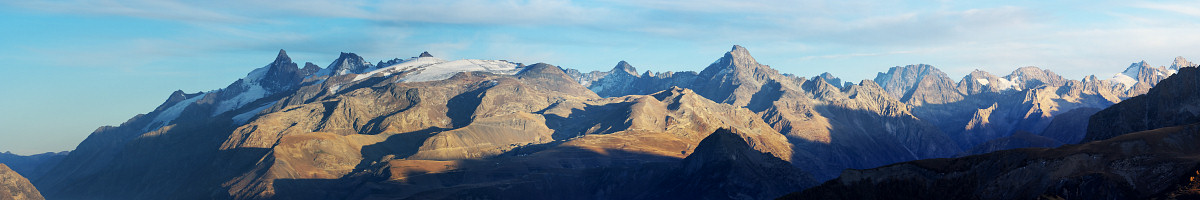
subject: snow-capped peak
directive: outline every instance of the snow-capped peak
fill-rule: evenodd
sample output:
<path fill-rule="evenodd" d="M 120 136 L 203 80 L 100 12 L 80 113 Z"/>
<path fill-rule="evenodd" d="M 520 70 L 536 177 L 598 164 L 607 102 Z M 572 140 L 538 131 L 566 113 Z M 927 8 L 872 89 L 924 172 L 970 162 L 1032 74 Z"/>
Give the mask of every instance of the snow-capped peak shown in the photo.
<path fill-rule="evenodd" d="M 354 53 L 342 52 L 338 59 L 333 62 L 327 67 L 316 73 L 315 76 L 331 76 L 351 74 L 358 74 L 373 70 L 375 67 L 373 64 Z"/>
<path fill-rule="evenodd" d="M 1132 64 L 1123 71 L 1122 74 L 1126 76 L 1136 78 L 1142 70 L 1142 69 L 1150 67 L 1144 60 L 1139 62 Z"/>

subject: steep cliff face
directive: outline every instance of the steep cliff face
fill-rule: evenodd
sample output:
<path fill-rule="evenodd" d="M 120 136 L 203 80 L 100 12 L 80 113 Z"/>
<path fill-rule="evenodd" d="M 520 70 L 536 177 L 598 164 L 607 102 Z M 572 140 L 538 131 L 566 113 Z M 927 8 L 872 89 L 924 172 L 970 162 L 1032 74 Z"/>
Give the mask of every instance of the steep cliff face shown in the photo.
<path fill-rule="evenodd" d="M 1086 137 L 1082 140 L 1087 141 L 1101 140 L 1114 137 L 1126 133 L 1200 122 L 1200 70 L 1191 66 L 1190 68 L 1181 68 L 1178 73 L 1158 83 L 1158 87 L 1149 90 L 1146 94 L 1128 99 L 1119 104 L 1107 108 L 1097 113 L 1090 118 Z"/>
<path fill-rule="evenodd" d="M 0 163 L 0 195 L 3 199 L 22 200 L 43 200 L 44 198 L 36 188 L 25 178 L 10 169 L 7 165 Z"/>

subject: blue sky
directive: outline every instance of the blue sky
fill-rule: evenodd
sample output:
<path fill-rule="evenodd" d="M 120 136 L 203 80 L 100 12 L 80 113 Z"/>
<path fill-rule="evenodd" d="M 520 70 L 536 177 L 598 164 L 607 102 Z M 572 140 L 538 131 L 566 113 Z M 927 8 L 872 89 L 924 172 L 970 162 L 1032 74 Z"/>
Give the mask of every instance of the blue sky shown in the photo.
<path fill-rule="evenodd" d="M 441 58 L 503 59 L 526 63 L 544 62 L 584 70 L 607 70 L 623 59 L 644 71 L 700 71 L 735 44 L 746 46 L 760 62 L 785 72 L 809 77 L 826 71 L 849 80 L 868 79 L 892 66 L 923 63 L 935 65 L 957 80 L 975 68 L 1003 76 L 1020 66 L 1040 66 L 1076 80 L 1093 73 L 1105 78 L 1136 61 L 1145 60 L 1154 66 L 1168 65 L 1175 56 L 1200 59 L 1200 53 L 1188 47 L 1200 47 L 1200 3 L 1193 1 L 837 1 L 805 0 L 726 1 L 610 0 L 588 1 L 541 0 L 523 1 L 363 1 L 303 0 L 282 2 L 259 0 L 178 1 L 174 0 L 40 1 L 0 0 L 0 71 L 7 75 L 0 83 L 0 150 L 23 154 L 71 150 L 98 126 L 118 124 L 137 114 L 150 111 L 175 90 L 194 92 L 220 88 L 272 61 L 278 49 L 287 49 L 293 60 L 326 66 L 342 52 L 355 52 L 371 61 L 412 57 L 425 50 Z"/>

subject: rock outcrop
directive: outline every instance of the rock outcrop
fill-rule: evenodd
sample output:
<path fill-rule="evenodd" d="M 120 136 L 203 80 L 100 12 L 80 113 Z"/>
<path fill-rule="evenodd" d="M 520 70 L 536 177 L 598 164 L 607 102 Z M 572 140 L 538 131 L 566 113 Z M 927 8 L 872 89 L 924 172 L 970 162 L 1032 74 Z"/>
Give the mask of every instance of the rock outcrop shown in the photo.
<path fill-rule="evenodd" d="M 45 199 L 37 189 L 25 178 L 10 169 L 7 165 L 0 163 L 0 199 L 23 200 L 43 200 Z"/>

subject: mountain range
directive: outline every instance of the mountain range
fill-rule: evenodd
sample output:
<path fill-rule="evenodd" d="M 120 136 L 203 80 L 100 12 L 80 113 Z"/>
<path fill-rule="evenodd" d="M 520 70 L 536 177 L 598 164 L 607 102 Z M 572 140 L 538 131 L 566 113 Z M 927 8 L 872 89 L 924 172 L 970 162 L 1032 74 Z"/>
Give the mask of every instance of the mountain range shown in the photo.
<path fill-rule="evenodd" d="M 1180 68 L 1177 74 L 1161 81 L 1145 95 L 1132 98 L 1100 111 L 1091 117 L 1086 137 L 1089 142 L 1055 148 L 1032 148 L 1008 150 L 957 158 L 930 159 L 900 163 L 872 169 L 844 171 L 839 178 L 831 180 L 819 186 L 786 196 L 782 199 L 1193 199 L 1200 198 L 1200 162 L 1195 157 L 1200 151 L 1200 121 L 1191 110 L 1200 105 L 1191 95 L 1197 94 L 1200 81 L 1200 68 Z"/>
<path fill-rule="evenodd" d="M 273 61 L 222 89 L 192 93 L 176 91 L 152 112 L 135 116 L 121 125 L 98 128 L 72 152 L 39 164 L 31 182 L 50 199 L 463 199 L 467 198 L 574 199 L 661 199 L 665 198 L 770 199 L 818 185 L 822 181 L 847 179 L 847 169 L 868 169 L 921 159 L 979 159 L 987 157 L 968 155 L 1025 147 L 1048 147 L 1107 139 L 1119 134 L 1187 123 L 1196 116 L 1155 111 L 1134 111 L 1152 104 L 1178 102 L 1183 94 L 1159 92 L 1158 85 L 1178 73 L 1195 71 L 1195 65 L 1179 57 L 1171 67 L 1152 67 L 1141 61 L 1105 80 L 1092 76 L 1073 81 L 1038 67 L 1022 67 L 1002 77 L 976 70 L 956 82 L 932 65 L 896 66 L 870 80 L 847 83 L 829 73 L 808 77 L 785 74 L 757 62 L 746 48 L 736 46 L 699 72 L 638 72 L 631 63 L 621 61 L 610 71 L 583 72 L 542 63 L 528 65 L 501 60 L 443 60 L 425 52 L 415 57 L 371 63 L 354 53 L 344 53 L 324 68 L 308 62 L 302 68 L 281 49 Z M 1147 125 L 1109 122 L 1164 118 L 1175 117 Z M 1113 132 L 1101 132 L 1099 126 L 1114 126 Z"/>

